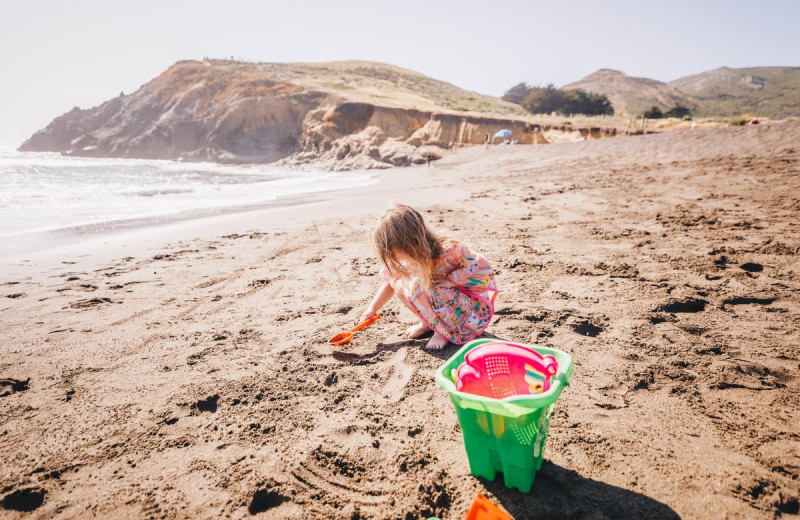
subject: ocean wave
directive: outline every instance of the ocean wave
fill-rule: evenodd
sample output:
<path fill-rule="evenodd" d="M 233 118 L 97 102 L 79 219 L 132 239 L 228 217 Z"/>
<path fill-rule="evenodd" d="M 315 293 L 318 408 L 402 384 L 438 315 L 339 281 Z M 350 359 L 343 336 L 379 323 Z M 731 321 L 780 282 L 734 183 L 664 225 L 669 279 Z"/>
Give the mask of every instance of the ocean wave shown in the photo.
<path fill-rule="evenodd" d="M 123 192 L 120 194 L 124 196 L 143 197 L 153 197 L 161 195 L 170 195 L 192 193 L 196 190 L 190 189 L 185 189 L 173 188 L 171 189 L 157 189 L 143 190 L 131 192 Z"/>
<path fill-rule="evenodd" d="M 244 208 L 258 206 L 297 196 L 353 188 L 378 182 L 375 173 L 300 172 L 264 165 L 243 166 L 130 159 L 104 159 L 63 157 L 52 153 L 28 153 L 3 151 L 0 155 L 0 180 L 4 188 L 0 192 L 0 238 L 55 231 L 78 227 L 90 231 L 117 227 L 115 222 L 123 221 L 136 227 L 141 219 L 160 220 L 179 214 L 192 216 L 223 211 L 240 211 Z"/>

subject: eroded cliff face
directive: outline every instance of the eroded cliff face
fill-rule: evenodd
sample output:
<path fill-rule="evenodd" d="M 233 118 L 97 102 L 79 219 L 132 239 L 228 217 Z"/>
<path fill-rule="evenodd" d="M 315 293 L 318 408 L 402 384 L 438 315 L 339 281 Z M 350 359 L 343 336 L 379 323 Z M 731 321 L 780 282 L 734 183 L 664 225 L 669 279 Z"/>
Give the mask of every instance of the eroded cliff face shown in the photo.
<path fill-rule="evenodd" d="M 236 163 L 267 163 L 277 161 L 289 165 L 312 163 L 317 167 L 332 169 L 378 168 L 426 162 L 428 156 L 440 158 L 446 149 L 462 144 L 482 144 L 501 128 L 512 130 L 510 139 L 522 144 L 541 144 L 580 137 L 597 138 L 615 135 L 615 129 L 558 127 L 537 125 L 520 120 L 382 106 L 378 104 L 352 101 L 335 93 L 319 91 L 266 77 L 264 71 L 250 64 L 227 62 L 179 62 L 131 95 L 121 96 L 89 110 L 75 109 L 57 118 L 46 128 L 36 133 L 19 148 L 23 151 L 51 151 L 80 156 L 149 158 Z"/>
<path fill-rule="evenodd" d="M 500 129 L 509 129 L 513 134 L 506 139 L 521 144 L 544 144 L 578 139 L 594 139 L 616 136 L 617 130 L 613 128 L 578 128 L 571 125 L 541 125 L 510 119 L 430 112 L 408 109 L 383 107 L 362 103 L 343 102 L 308 112 L 303 123 L 303 129 L 296 152 L 281 162 L 285 164 L 297 165 L 311 162 L 332 169 L 380 168 L 424 163 L 429 155 L 439 159 L 446 150 L 459 145 L 483 145 Z"/>

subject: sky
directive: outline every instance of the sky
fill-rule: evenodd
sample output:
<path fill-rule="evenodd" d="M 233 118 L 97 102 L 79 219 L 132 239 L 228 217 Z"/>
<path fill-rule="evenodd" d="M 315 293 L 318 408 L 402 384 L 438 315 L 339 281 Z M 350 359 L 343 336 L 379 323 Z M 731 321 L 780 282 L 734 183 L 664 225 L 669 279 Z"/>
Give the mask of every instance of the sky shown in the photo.
<path fill-rule="evenodd" d="M 90 108 L 122 93 L 131 93 L 181 59 L 236 58 L 269 62 L 316 62 L 358 59 L 387 63 L 410 69 L 469 90 L 499 96 L 516 83 L 563 86 L 602 68 L 618 69 L 629 75 L 667 81 L 721 67 L 800 66 L 800 0 L 626 0 L 514 1 L 362 0 L 312 1 L 232 0 L 152 1 L 28 0 L 24 2 L 0 1 L 0 146 L 17 146 L 56 117 L 74 108 Z"/>

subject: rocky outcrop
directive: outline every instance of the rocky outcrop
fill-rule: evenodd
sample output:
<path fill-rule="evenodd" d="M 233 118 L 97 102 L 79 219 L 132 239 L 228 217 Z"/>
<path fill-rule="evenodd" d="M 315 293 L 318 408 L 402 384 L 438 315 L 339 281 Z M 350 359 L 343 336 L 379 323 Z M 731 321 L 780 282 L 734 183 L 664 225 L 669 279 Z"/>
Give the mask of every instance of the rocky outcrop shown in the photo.
<path fill-rule="evenodd" d="M 463 144 L 482 144 L 502 127 L 512 132 L 508 139 L 523 144 L 542 144 L 559 140 L 609 137 L 617 132 L 612 128 L 574 128 L 570 125 L 548 126 L 532 124 L 521 119 L 399 107 L 348 99 L 346 93 L 314 88 L 276 77 L 268 67 L 236 62 L 189 61 L 178 63 L 134 93 L 120 96 L 89 110 L 75 109 L 54 120 L 48 127 L 36 133 L 19 148 L 23 151 L 53 151 L 79 156 L 150 158 L 237 163 L 265 163 L 277 161 L 291 166 L 314 162 L 316 167 L 335 169 L 375 168 L 422 163 L 430 156 L 439 158 L 447 148 Z"/>
<path fill-rule="evenodd" d="M 417 110 L 382 107 L 367 104 L 347 102 L 308 112 L 303 124 L 303 130 L 296 152 L 281 163 L 291 165 L 311 163 L 333 169 L 376 168 L 424 163 L 429 155 L 439 159 L 446 150 L 458 145 L 473 144 L 482 145 L 500 129 L 509 129 L 513 134 L 506 139 L 522 144 L 544 144 L 580 138 L 595 139 L 614 136 L 618 131 L 614 128 L 578 128 L 571 125 L 540 125 L 518 120 L 421 111 Z"/>
<path fill-rule="evenodd" d="M 243 163 L 252 162 L 272 162 L 293 153 L 302 132 L 302 119 L 325 95 L 235 69 L 213 67 L 202 62 L 181 62 L 131 95 L 118 97 L 92 109 L 82 110 L 77 108 L 53 121 L 47 128 L 36 133 L 20 147 L 20 151 L 59 151 L 66 154 L 83 156 L 152 158 Z"/>

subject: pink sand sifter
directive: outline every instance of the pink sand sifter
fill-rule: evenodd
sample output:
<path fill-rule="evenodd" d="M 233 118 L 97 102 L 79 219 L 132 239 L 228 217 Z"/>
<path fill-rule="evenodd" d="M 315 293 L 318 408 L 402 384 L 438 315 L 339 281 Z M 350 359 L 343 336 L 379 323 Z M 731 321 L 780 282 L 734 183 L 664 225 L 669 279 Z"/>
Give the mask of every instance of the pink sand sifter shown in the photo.
<path fill-rule="evenodd" d="M 553 356 L 540 354 L 534 350 L 518 344 L 503 342 L 489 342 L 469 351 L 454 375 L 457 391 L 498 399 L 502 399 L 516 395 L 525 395 L 548 392 L 551 385 L 551 377 L 558 372 L 558 363 Z"/>

